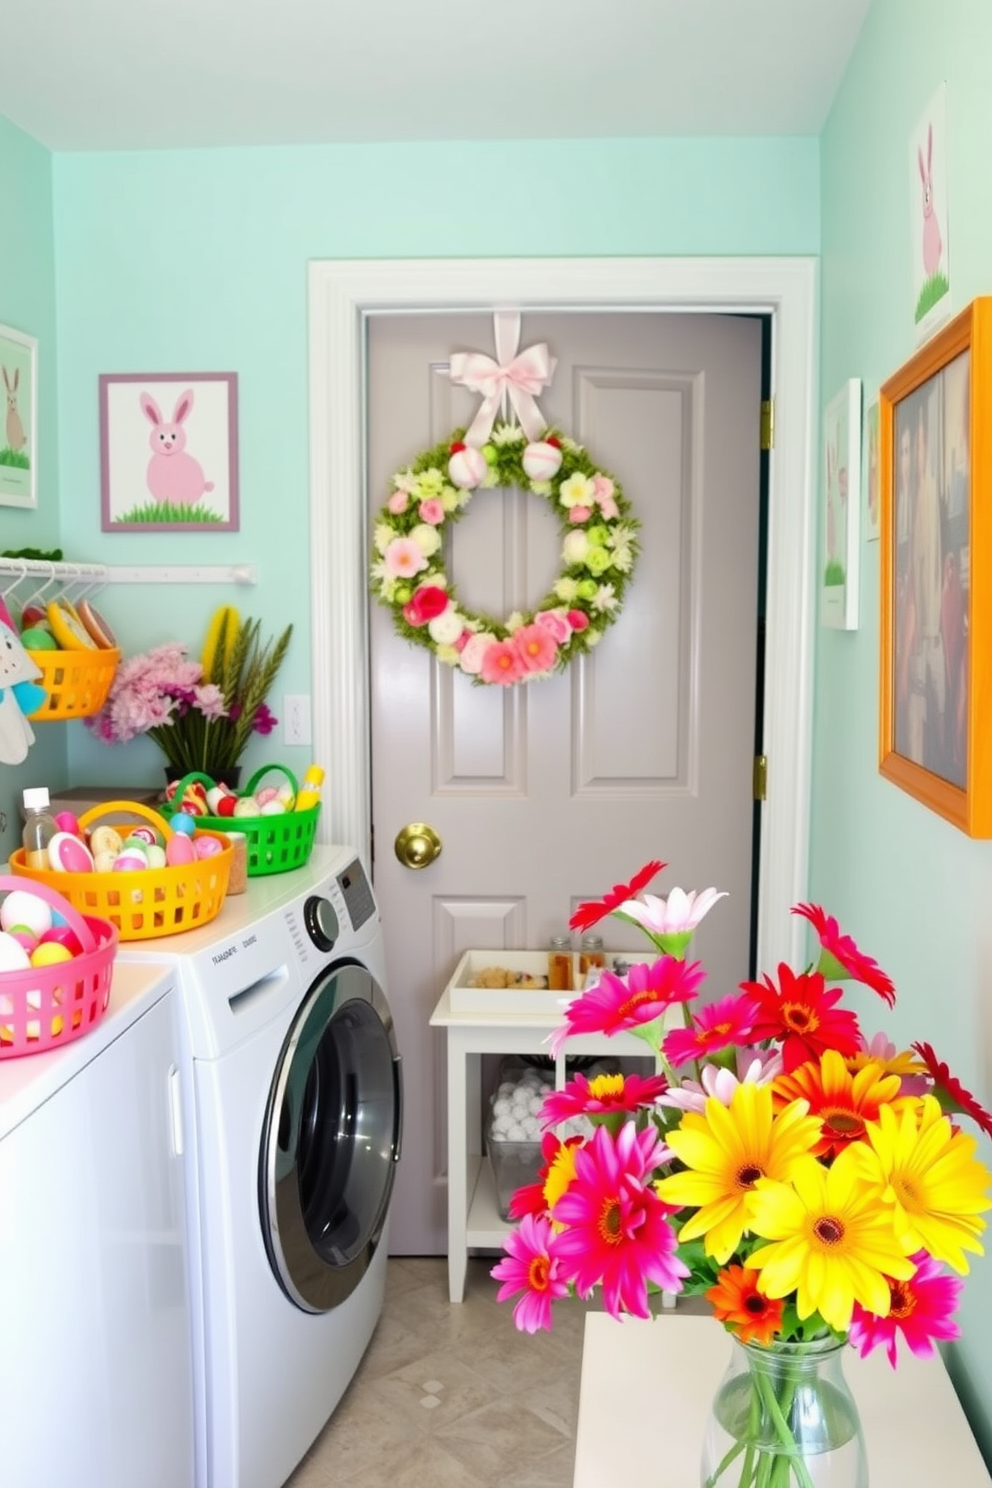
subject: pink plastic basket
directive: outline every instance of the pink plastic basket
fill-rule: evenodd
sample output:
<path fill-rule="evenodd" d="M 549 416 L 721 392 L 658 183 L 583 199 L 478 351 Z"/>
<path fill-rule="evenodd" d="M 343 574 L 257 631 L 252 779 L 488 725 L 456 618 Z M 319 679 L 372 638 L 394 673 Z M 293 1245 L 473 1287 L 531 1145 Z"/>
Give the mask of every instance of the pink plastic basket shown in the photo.
<path fill-rule="evenodd" d="M 84 949 L 81 955 L 51 966 L 0 973 L 0 1060 L 46 1051 L 67 1044 L 93 1029 L 101 1021 L 109 1005 L 113 964 L 118 944 L 118 930 L 107 920 L 81 915 L 68 900 L 44 884 L 9 875 L 0 875 L 0 897 L 13 890 L 27 891 L 49 904 L 72 928 Z"/>

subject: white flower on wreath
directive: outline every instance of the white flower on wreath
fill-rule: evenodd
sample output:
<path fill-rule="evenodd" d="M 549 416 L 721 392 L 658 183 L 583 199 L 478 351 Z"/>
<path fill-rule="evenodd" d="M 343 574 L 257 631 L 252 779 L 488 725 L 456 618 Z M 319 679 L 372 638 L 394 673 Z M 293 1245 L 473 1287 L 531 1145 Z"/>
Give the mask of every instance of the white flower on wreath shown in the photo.
<path fill-rule="evenodd" d="M 393 484 L 396 490 L 404 492 L 409 495 L 413 493 L 417 482 L 417 477 L 410 467 L 406 471 L 397 473 L 393 477 Z"/>
<path fill-rule="evenodd" d="M 438 660 L 442 663 L 451 667 L 457 666 L 460 661 L 460 653 L 454 645 L 446 644 L 439 644 L 436 649 L 435 654 Z"/>
<path fill-rule="evenodd" d="M 578 581 L 573 578 L 565 576 L 557 581 L 554 588 L 555 595 L 566 605 L 573 605 L 578 596 Z"/>
<path fill-rule="evenodd" d="M 456 488 L 446 485 L 442 492 L 440 498 L 443 506 L 446 513 L 450 514 L 457 510 L 463 503 L 463 499 L 467 493 L 459 492 Z"/>
<path fill-rule="evenodd" d="M 565 536 L 562 548 L 563 557 L 567 565 L 571 566 L 585 563 L 590 550 L 590 543 L 584 530 L 576 529 Z"/>
<path fill-rule="evenodd" d="M 511 634 L 522 627 L 525 622 L 524 615 L 519 611 L 513 611 L 507 618 L 505 623 L 507 629 Z"/>
<path fill-rule="evenodd" d="M 436 467 L 431 467 L 417 477 L 413 494 L 420 500 L 428 499 L 432 497 L 440 497 L 447 483 L 443 474 Z"/>
<path fill-rule="evenodd" d="M 615 609 L 618 603 L 614 585 L 607 583 L 599 586 L 595 596 L 592 601 L 593 608 L 600 612 L 609 612 Z"/>
<path fill-rule="evenodd" d="M 560 441 L 563 448 L 573 452 L 579 453 L 583 451 L 584 446 L 579 443 L 569 436 L 562 436 Z"/>
<path fill-rule="evenodd" d="M 548 480 L 531 480 L 530 485 L 530 489 L 532 493 L 539 496 L 546 497 L 550 495 L 552 490 L 552 483 Z"/>
<path fill-rule="evenodd" d="M 449 603 L 448 608 L 428 623 L 428 631 L 433 641 L 440 646 L 453 646 L 464 629 L 464 620 L 455 607 Z"/>
<path fill-rule="evenodd" d="M 437 528 L 427 523 L 422 523 L 414 527 L 409 534 L 410 538 L 420 549 L 424 556 L 428 558 L 438 551 L 441 545 L 442 539 Z"/>
<path fill-rule="evenodd" d="M 579 472 L 575 472 L 566 480 L 562 484 L 559 490 L 559 503 L 568 509 L 575 507 L 591 508 L 594 504 L 595 498 L 595 488 L 593 480 Z"/>
<path fill-rule="evenodd" d="M 592 648 L 599 644 L 602 638 L 602 633 L 590 627 L 582 635 L 583 642 L 587 648 Z"/>
<path fill-rule="evenodd" d="M 471 675 L 477 675 L 481 670 L 484 653 L 494 643 L 496 638 L 490 633 L 481 630 L 471 636 L 460 654 L 459 661 L 462 670 Z"/>
<path fill-rule="evenodd" d="M 508 446 L 521 443 L 525 440 L 524 430 L 519 426 L 511 424 L 499 424 L 493 431 L 490 437 L 493 444 L 497 446 Z"/>
<path fill-rule="evenodd" d="M 618 572 L 629 573 L 633 565 L 634 559 L 633 551 L 629 543 L 612 548 L 612 565 Z"/>
<path fill-rule="evenodd" d="M 377 552 L 384 555 L 390 543 L 397 534 L 396 530 L 391 524 L 384 522 L 378 522 L 374 530 L 374 545 Z"/>

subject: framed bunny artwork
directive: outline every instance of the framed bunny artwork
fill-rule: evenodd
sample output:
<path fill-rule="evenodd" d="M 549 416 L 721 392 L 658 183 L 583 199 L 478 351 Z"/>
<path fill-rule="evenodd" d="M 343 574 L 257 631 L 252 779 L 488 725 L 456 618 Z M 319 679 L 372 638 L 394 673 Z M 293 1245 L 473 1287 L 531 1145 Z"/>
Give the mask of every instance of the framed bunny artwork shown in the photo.
<path fill-rule="evenodd" d="M 237 396 L 237 374 L 215 373 L 101 374 L 99 378 L 102 530 L 106 532 L 199 531 L 234 531 L 239 527 Z"/>
<path fill-rule="evenodd" d="M 821 622 L 827 628 L 855 630 L 858 626 L 861 456 L 861 379 L 849 379 L 825 408 L 823 418 L 824 463 L 823 468 L 823 561 L 821 573 Z"/>
<path fill-rule="evenodd" d="M 37 486 L 37 339 L 0 324 L 0 370 L 3 380 L 4 422 L 0 435 L 0 505 L 23 508 L 36 508 L 38 503 Z"/>
<path fill-rule="evenodd" d="M 934 94 L 911 134 L 909 150 L 910 222 L 910 252 L 912 267 L 913 317 L 915 340 L 920 343 L 948 318 L 951 312 L 951 289 L 947 191 L 946 112 L 945 88 L 943 83 Z"/>
<path fill-rule="evenodd" d="M 881 517 L 880 714 L 879 768 L 882 775 L 971 837 L 992 838 L 992 753 L 989 749 L 988 702 L 992 685 L 992 587 L 984 572 L 992 543 L 992 507 L 986 498 L 992 471 L 992 450 L 986 414 L 992 392 L 992 295 L 976 299 L 930 339 L 880 390 Z"/>

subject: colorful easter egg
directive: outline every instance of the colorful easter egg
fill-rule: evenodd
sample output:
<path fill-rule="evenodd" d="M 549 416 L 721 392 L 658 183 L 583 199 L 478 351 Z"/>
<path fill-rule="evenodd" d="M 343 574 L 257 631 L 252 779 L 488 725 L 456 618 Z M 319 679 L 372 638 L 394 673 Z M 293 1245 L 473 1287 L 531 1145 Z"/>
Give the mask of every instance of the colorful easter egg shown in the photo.
<path fill-rule="evenodd" d="M 255 798 L 260 808 L 263 807 L 270 801 L 277 799 L 278 791 L 276 787 L 265 787 L 255 792 Z"/>
<path fill-rule="evenodd" d="M 31 891 L 18 889 L 7 894 L 0 906 L 0 929 L 6 931 L 15 926 L 27 928 L 39 938 L 53 923 L 53 913 L 47 902 Z"/>
<path fill-rule="evenodd" d="M 480 483 L 487 472 L 487 461 L 479 450 L 471 446 L 464 446 L 454 450 L 449 460 L 448 471 L 452 483 L 461 489 L 474 489 Z"/>
<path fill-rule="evenodd" d="M 149 869 L 159 869 L 166 866 L 166 852 L 164 846 L 157 844 L 150 844 L 147 848 L 146 852 L 148 865 Z"/>
<path fill-rule="evenodd" d="M 282 801 L 287 811 L 292 811 L 295 803 L 295 795 L 288 783 L 284 783 L 277 788 L 277 798 Z"/>
<path fill-rule="evenodd" d="M 195 838 L 193 844 L 197 859 L 204 859 L 215 856 L 223 851 L 223 845 L 218 838 L 208 835 L 204 835 Z"/>
<path fill-rule="evenodd" d="M 178 832 L 168 840 L 165 850 L 167 866 L 175 866 L 188 864 L 194 861 L 196 856 L 192 838 L 184 833 Z"/>
<path fill-rule="evenodd" d="M 67 811 L 60 811 L 55 815 L 54 819 L 58 829 L 78 837 L 82 836 L 78 819 L 74 813 Z"/>
<path fill-rule="evenodd" d="M 29 955 L 39 942 L 39 938 L 31 931 L 25 927 L 12 927 L 9 931 L 4 932 L 19 943 Z"/>
<path fill-rule="evenodd" d="M 52 943 L 62 945 L 68 950 L 71 956 L 77 956 L 83 954 L 83 947 L 76 932 L 68 925 L 54 926 L 40 937 L 40 944 L 47 944 Z"/>
<path fill-rule="evenodd" d="M 94 854 L 94 868 L 97 873 L 107 873 L 113 871 L 117 855 L 116 851 L 109 850 L 105 850 Z"/>
<path fill-rule="evenodd" d="M 35 967 L 41 967 L 59 964 L 73 959 L 73 953 L 68 947 L 57 942 L 40 942 L 30 954 L 30 964 Z"/>
<path fill-rule="evenodd" d="M 540 481 L 551 480 L 558 472 L 562 463 L 562 450 L 545 441 L 537 441 L 527 445 L 521 458 L 524 470 L 531 480 Z"/>
<path fill-rule="evenodd" d="M 211 813 L 216 815 L 218 805 L 226 791 L 219 786 L 214 786 L 206 790 L 206 799 L 207 805 Z"/>
<path fill-rule="evenodd" d="M 179 833 L 191 837 L 195 830 L 195 821 L 193 816 L 184 809 L 174 814 L 172 818 L 171 824 L 175 833 Z"/>
<path fill-rule="evenodd" d="M 88 847 L 70 832 L 57 832 L 50 841 L 48 848 L 48 855 L 51 868 L 58 872 L 84 873 L 94 871 L 94 859 Z"/>
<path fill-rule="evenodd" d="M 0 972 L 20 971 L 27 968 L 31 965 L 28 951 L 18 941 L 5 931 L 0 931 Z"/>
<path fill-rule="evenodd" d="M 116 856 L 113 867 L 114 872 L 142 871 L 148 868 L 147 854 L 143 849 L 138 847 L 123 848 Z"/>
<path fill-rule="evenodd" d="M 277 799 L 273 799 L 262 806 L 259 813 L 264 816 L 268 816 L 281 815 L 285 814 L 286 809 L 283 803 Z"/>
<path fill-rule="evenodd" d="M 235 818 L 260 815 L 257 800 L 252 796 L 246 796 L 240 798 L 236 801 L 233 813 Z"/>
<path fill-rule="evenodd" d="M 147 845 L 158 843 L 160 846 L 164 841 L 164 836 L 159 830 L 150 824 L 143 824 L 130 827 L 124 845 L 130 842 L 136 842 Z"/>
<path fill-rule="evenodd" d="M 123 844 L 123 840 L 120 834 L 113 828 L 108 825 L 101 825 L 93 829 L 89 839 L 90 850 L 95 857 L 109 852 L 115 854 L 119 851 Z"/>
<path fill-rule="evenodd" d="M 216 814 L 219 817 L 232 817 L 235 813 L 238 798 L 233 795 L 226 795 L 221 797 L 217 807 Z"/>
<path fill-rule="evenodd" d="M 38 627 L 29 627 L 21 633 L 21 640 L 25 650 L 44 651 L 59 650 L 58 642 L 49 630 Z"/>

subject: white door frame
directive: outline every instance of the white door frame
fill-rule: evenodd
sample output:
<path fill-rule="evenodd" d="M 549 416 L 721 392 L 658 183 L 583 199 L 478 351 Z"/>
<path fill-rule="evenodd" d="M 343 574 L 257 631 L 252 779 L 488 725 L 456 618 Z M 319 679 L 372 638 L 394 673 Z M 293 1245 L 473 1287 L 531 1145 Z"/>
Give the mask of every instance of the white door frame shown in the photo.
<path fill-rule="evenodd" d="M 364 470 L 364 316 L 372 312 L 495 309 L 646 310 L 768 313 L 772 323 L 772 388 L 775 401 L 775 443 L 770 455 L 764 741 L 769 767 L 758 885 L 758 967 L 767 970 L 802 956 L 802 927 L 788 909 L 806 895 L 811 763 L 814 524 L 815 258 L 568 258 L 317 261 L 309 265 L 311 628 L 314 757 L 327 768 L 321 838 L 350 844 L 370 863 L 370 704 L 368 674 L 368 547 Z"/>

